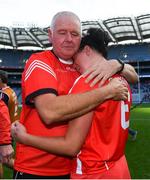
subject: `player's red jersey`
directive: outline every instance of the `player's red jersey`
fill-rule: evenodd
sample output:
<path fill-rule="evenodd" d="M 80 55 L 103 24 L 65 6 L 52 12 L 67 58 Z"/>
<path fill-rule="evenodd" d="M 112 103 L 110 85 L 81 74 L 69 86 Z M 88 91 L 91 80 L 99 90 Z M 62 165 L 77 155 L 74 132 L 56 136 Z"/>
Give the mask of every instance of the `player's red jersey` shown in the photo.
<path fill-rule="evenodd" d="M 11 124 L 10 120 L 9 113 L 7 105 L 8 101 L 8 96 L 5 94 L 1 92 L 0 93 L 0 145 L 12 144 L 11 143 L 10 128 Z"/>
<path fill-rule="evenodd" d="M 127 85 L 129 89 L 129 97 L 127 101 L 119 101 L 109 100 L 100 105 L 95 109 L 92 121 L 92 125 L 85 142 L 80 152 L 77 157 L 73 161 L 73 168 L 72 172 L 78 174 L 92 174 L 105 171 L 107 169 L 111 168 L 114 164 L 114 162 L 124 155 L 125 146 L 128 134 L 129 120 L 129 114 L 131 103 L 131 92 L 129 87 L 127 83 L 123 77 L 120 77 Z M 70 93 L 82 92 L 86 91 L 90 89 L 89 85 L 85 83 L 85 79 L 81 76 L 73 87 Z"/>
<path fill-rule="evenodd" d="M 71 61 L 67 62 L 59 59 L 50 51 L 46 51 L 44 52 L 36 53 L 31 56 L 26 65 L 22 77 L 22 89 L 23 97 L 22 95 L 23 102 L 23 106 L 21 116 L 21 121 L 25 126 L 30 134 L 41 136 L 64 136 L 66 131 L 67 125 L 66 123 L 58 123 L 54 125 L 45 125 L 40 118 L 34 106 L 33 102 L 33 98 L 41 94 L 48 93 L 53 93 L 57 95 L 66 95 L 73 84 L 75 79 L 80 75 L 73 69 Z M 70 162 L 69 158 L 54 155 L 38 149 L 20 144 L 18 143 L 16 153 L 15 170 L 31 174 L 46 176 L 62 175 L 70 173 Z"/>

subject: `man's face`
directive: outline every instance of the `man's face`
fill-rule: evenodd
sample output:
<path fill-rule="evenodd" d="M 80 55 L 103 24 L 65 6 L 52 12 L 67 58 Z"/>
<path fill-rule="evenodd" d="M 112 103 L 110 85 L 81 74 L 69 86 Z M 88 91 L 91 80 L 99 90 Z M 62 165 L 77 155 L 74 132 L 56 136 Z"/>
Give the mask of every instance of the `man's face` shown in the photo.
<path fill-rule="evenodd" d="M 58 19 L 57 19 L 53 29 L 50 32 L 50 39 L 53 45 L 53 49 L 56 55 L 61 58 L 65 60 L 68 60 L 72 58 L 73 56 L 77 51 L 79 47 L 81 39 L 81 26 L 79 20 L 74 17 L 70 16 L 63 16 Z"/>

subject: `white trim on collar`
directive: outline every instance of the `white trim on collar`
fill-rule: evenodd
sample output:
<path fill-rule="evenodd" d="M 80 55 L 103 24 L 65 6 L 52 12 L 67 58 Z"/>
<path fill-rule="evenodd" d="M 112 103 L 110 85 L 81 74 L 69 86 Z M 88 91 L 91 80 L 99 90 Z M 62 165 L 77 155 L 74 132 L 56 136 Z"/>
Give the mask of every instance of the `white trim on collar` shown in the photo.
<path fill-rule="evenodd" d="M 60 58 L 59 57 L 59 61 L 63 63 L 64 64 L 68 64 L 69 65 L 73 64 L 73 60 L 69 59 L 71 60 L 64 60 Z"/>

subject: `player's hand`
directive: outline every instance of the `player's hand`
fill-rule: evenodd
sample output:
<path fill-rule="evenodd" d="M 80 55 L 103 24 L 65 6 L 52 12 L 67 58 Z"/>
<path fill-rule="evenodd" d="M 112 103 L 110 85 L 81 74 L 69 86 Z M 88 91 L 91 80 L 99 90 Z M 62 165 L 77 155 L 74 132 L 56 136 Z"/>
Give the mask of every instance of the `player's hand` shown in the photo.
<path fill-rule="evenodd" d="M 15 140 L 20 142 L 23 143 L 25 139 L 25 135 L 27 134 L 26 128 L 18 121 L 14 121 L 16 122 L 12 123 L 11 130 L 11 134 L 12 136 Z"/>
<path fill-rule="evenodd" d="M 118 71 L 118 67 L 117 64 L 118 64 L 116 60 L 105 60 L 101 61 L 97 61 L 94 65 L 89 68 L 88 69 L 83 75 L 84 77 L 88 77 L 86 79 L 86 83 L 87 83 L 92 80 L 91 84 L 90 85 L 91 87 L 95 85 L 96 83 L 100 81 L 99 86 L 102 86 L 108 78 L 109 78 L 113 75 Z"/>
<path fill-rule="evenodd" d="M 121 77 L 119 77 L 111 79 L 108 85 L 111 87 L 112 91 L 111 90 L 113 97 L 113 99 L 116 100 L 127 100 L 128 96 L 128 88 L 126 86 L 125 82 L 123 81 Z"/>
<path fill-rule="evenodd" d="M 10 159 L 13 157 L 14 151 L 12 145 L 3 145 L 1 146 L 0 147 L 0 162 L 5 164 L 9 163 Z"/>

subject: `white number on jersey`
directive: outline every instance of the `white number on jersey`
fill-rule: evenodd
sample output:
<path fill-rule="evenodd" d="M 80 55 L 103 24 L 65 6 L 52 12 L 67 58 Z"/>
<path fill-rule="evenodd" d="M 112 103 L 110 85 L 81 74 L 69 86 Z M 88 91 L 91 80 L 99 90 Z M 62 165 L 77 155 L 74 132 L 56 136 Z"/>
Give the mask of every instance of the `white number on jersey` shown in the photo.
<path fill-rule="evenodd" d="M 125 113 L 128 112 L 129 112 L 129 107 L 127 103 L 126 105 L 124 101 L 121 101 L 121 126 L 123 129 L 127 129 L 129 126 L 129 119 L 126 119 Z M 130 93 L 128 93 L 128 101 L 130 101 Z"/>

